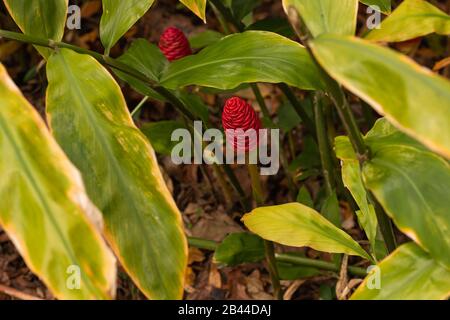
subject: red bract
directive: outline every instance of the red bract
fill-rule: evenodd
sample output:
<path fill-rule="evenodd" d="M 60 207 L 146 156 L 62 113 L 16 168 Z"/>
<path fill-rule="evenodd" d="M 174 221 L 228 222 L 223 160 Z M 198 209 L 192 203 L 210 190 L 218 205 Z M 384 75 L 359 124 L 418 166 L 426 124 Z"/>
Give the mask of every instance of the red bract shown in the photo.
<path fill-rule="evenodd" d="M 238 97 L 234 97 L 227 100 L 225 104 L 222 116 L 222 124 L 226 133 L 227 141 L 231 143 L 236 150 L 244 150 L 246 151 L 253 150 L 256 146 L 258 142 L 258 137 L 259 129 L 261 129 L 261 122 L 257 114 L 251 106 L 244 100 Z M 254 129 L 256 133 L 256 138 L 253 142 L 247 137 L 244 138 L 244 133 L 250 129 Z M 239 130 L 241 128 L 242 132 L 231 132 L 226 130 Z"/>
<path fill-rule="evenodd" d="M 161 36 L 159 43 L 159 48 L 170 62 L 184 57 L 193 54 L 188 40 L 182 31 L 175 27 L 170 27 L 165 30 Z"/>

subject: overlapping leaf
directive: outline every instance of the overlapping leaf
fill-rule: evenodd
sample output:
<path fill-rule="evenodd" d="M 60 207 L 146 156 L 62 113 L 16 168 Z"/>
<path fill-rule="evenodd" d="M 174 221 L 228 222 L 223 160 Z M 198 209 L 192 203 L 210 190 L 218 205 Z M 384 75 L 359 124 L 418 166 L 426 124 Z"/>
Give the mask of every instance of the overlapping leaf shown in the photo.
<path fill-rule="evenodd" d="M 58 299 L 106 299 L 114 297 L 116 274 L 115 258 L 102 238 L 100 231 L 101 215 L 86 195 L 80 174 L 72 164 L 51 136 L 44 123 L 35 110 L 22 95 L 7 74 L 4 68 L 0 63 L 0 173 L 2 177 L 0 184 L 0 223 L 11 238 L 30 269 L 40 277 Z"/>
<path fill-rule="evenodd" d="M 362 98 L 397 127 L 420 141 L 438 153 L 450 158 L 450 82 L 418 65 L 404 56 L 393 51 L 360 39 L 331 35 L 324 35 L 311 42 L 311 46 L 315 56 L 324 69 L 334 78 L 355 94 Z"/>
<path fill-rule="evenodd" d="M 448 212 L 448 190 L 450 190 L 450 166 L 448 161 L 441 158 L 427 149 L 416 141 L 395 129 L 384 119 L 379 121 L 366 137 L 366 143 L 370 147 L 372 155 L 370 160 L 364 164 L 362 174 L 365 186 L 372 192 L 386 211 L 393 219 L 398 228 L 416 242 L 436 260 L 447 266 L 450 266 L 450 216 Z M 353 159 L 350 142 L 344 137 L 339 137 L 336 144 L 341 158 Z"/>
<path fill-rule="evenodd" d="M 376 6 L 381 9 L 379 10 L 382 12 L 388 14 L 391 12 L 391 0 L 360 0 L 360 2 L 369 6 Z"/>
<path fill-rule="evenodd" d="M 299 247 L 307 246 L 316 250 L 334 253 L 345 253 L 351 255 L 357 255 L 370 260 L 370 257 L 350 236 L 327 220 L 319 213 L 313 209 L 298 203 L 290 203 L 282 205 L 256 208 L 250 213 L 245 215 L 242 220 L 249 230 L 267 240 L 273 241 L 285 245 Z"/>
<path fill-rule="evenodd" d="M 324 87 L 321 74 L 304 47 L 297 43 L 274 33 L 259 31 L 248 31 L 243 33 L 231 35 L 206 48 L 196 55 L 186 57 L 172 63 L 162 77 L 161 84 L 172 89 L 189 85 L 197 85 L 222 89 L 233 89 L 243 83 L 261 82 L 278 83 L 283 82 L 304 89 L 319 89 Z"/>
<path fill-rule="evenodd" d="M 420 247 L 413 243 L 409 243 L 401 246 L 394 252 L 379 264 L 379 269 L 375 269 L 370 273 L 352 296 L 351 299 L 356 300 L 428 300 L 447 299 L 450 295 L 450 270 L 444 267 L 431 258 L 430 255 L 423 251 Z"/>
<path fill-rule="evenodd" d="M 338 5 L 336 0 L 283 0 L 283 6 L 286 13 L 290 16 L 290 12 L 289 11 L 291 7 L 295 8 L 302 20 L 306 25 L 312 36 L 316 37 L 322 34 L 327 33 L 343 35 L 355 35 L 358 7 L 358 0 L 339 0 Z"/>
<path fill-rule="evenodd" d="M 360 225 L 362 226 L 371 245 L 372 251 L 375 251 L 375 247 L 377 232 L 377 226 L 378 224 L 374 206 L 368 202 L 368 196 L 363 183 L 359 163 L 357 159 L 343 159 L 342 164 L 342 177 L 345 187 L 348 188 L 360 209 L 361 210 L 356 212 Z M 339 157 L 339 149 L 337 153 Z"/>
<path fill-rule="evenodd" d="M 399 5 L 393 13 L 382 22 L 378 29 L 372 30 L 365 38 L 369 40 L 392 42 L 404 41 L 434 33 L 445 35 L 450 35 L 450 16 L 428 2 L 423 0 L 405 0 Z"/>
<path fill-rule="evenodd" d="M 3 0 L 10 14 L 22 31 L 25 34 L 45 39 L 51 39 L 59 42 L 63 37 L 68 7 L 68 0 Z M 50 55 L 51 51 L 49 49 L 38 47 L 37 50 L 46 58 Z"/>
<path fill-rule="evenodd" d="M 128 0 L 124 1 L 118 0 L 102 0 L 103 8 L 103 13 L 100 24 L 100 37 L 107 53 L 111 49 L 122 36 L 147 12 L 154 2 L 154 0 Z"/>
<path fill-rule="evenodd" d="M 63 49 L 50 58 L 47 69 L 49 81 L 47 96 L 47 110 L 49 123 L 57 140 L 75 164 L 82 172 L 88 193 L 95 204 L 100 208 L 104 215 L 107 237 L 123 266 L 140 289 L 149 297 L 155 299 L 176 299 L 182 296 L 186 258 L 186 241 L 179 212 L 165 184 L 158 166 L 153 149 L 143 134 L 134 126 L 120 89 L 108 72 L 93 58 Z"/>
<path fill-rule="evenodd" d="M 180 0 L 181 4 L 182 3 L 194 13 L 201 19 L 205 22 L 206 22 L 206 0 Z"/>

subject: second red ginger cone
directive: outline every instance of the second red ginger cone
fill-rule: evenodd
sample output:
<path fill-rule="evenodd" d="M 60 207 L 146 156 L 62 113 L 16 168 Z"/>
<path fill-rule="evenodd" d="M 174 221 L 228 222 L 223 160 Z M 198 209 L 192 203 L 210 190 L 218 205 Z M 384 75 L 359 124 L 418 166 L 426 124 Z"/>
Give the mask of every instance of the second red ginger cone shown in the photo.
<path fill-rule="evenodd" d="M 238 97 L 233 97 L 226 101 L 222 115 L 222 124 L 226 133 L 227 141 L 232 144 L 235 150 L 253 151 L 258 146 L 258 134 L 261 127 L 261 122 L 257 114 L 251 106 L 244 100 Z M 240 129 L 244 132 L 250 129 L 255 130 L 256 135 L 256 139 L 250 139 L 246 136 L 244 140 L 243 134 L 231 133 L 226 130 L 238 130 Z"/>
<path fill-rule="evenodd" d="M 192 54 L 192 50 L 188 40 L 182 31 L 175 27 L 168 27 L 163 33 L 160 38 L 159 45 L 160 49 L 169 61 L 177 60 Z"/>

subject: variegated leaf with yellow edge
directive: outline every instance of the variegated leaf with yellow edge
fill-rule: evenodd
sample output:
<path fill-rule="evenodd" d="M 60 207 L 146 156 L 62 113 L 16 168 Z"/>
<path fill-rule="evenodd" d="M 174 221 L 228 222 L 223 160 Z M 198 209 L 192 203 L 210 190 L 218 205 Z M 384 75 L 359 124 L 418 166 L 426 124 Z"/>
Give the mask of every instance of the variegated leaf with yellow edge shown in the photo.
<path fill-rule="evenodd" d="M 7 74 L 4 68 L 0 63 L 0 176 L 0 224 L 10 237 L 31 270 L 38 275 L 58 299 L 109 299 L 115 296 L 116 269 L 115 258 L 101 236 L 101 215 L 86 194 L 80 174 L 60 148 L 48 131 L 43 120 L 22 95 Z"/>
<path fill-rule="evenodd" d="M 165 183 L 159 168 L 153 148 L 147 139 L 133 123 L 120 88 L 108 71 L 93 58 L 87 55 L 82 55 L 66 49 L 62 49 L 50 57 L 47 67 L 49 84 L 47 92 L 47 109 L 48 121 L 54 135 L 69 157 L 82 173 L 89 196 L 103 213 L 107 238 L 122 265 L 136 284 L 146 296 L 152 299 L 182 299 L 184 278 L 187 261 L 187 244 L 180 213 Z"/>

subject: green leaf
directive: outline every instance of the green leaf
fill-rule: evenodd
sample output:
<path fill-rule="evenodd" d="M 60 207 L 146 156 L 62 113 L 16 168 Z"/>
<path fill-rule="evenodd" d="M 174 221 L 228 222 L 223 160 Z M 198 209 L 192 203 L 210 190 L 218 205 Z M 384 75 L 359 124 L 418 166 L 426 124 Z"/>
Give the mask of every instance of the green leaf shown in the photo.
<path fill-rule="evenodd" d="M 199 53 L 173 62 L 161 79 L 161 85 L 173 89 L 190 85 L 195 85 L 225 89 L 233 89 L 243 83 L 265 82 L 274 83 L 283 82 L 302 89 L 318 89 L 324 87 L 322 78 L 318 69 L 304 47 L 295 42 L 273 33 L 261 31 L 248 31 L 243 33 L 230 35 L 203 50 Z"/>
<path fill-rule="evenodd" d="M 355 94 L 363 99 L 398 128 L 409 134 L 433 150 L 450 159 L 450 82 L 442 77 L 434 74 L 418 65 L 408 58 L 389 49 L 355 38 L 330 35 L 324 35 L 315 40 L 311 44 L 314 55 L 322 66 L 334 78 Z"/>
<path fill-rule="evenodd" d="M 27 265 L 46 285 L 58 299 L 107 299 L 115 296 L 116 271 L 115 258 L 100 234 L 101 216 L 98 210 L 87 197 L 80 174 L 67 157 L 50 134 L 45 124 L 33 107 L 29 104 L 9 77 L 4 67 L 0 64 L 0 158 L 0 174 L 2 178 L 0 185 L 0 224 L 7 233 L 24 259 Z M 79 270 L 80 280 L 79 289 L 70 289 L 69 284 L 78 285 L 69 278 L 75 280 Z"/>
<path fill-rule="evenodd" d="M 431 258 L 430 256 L 414 243 L 408 243 L 401 246 L 378 265 L 379 270 L 374 269 L 366 278 L 351 297 L 352 300 L 435 300 L 440 299 L 444 300 L 449 297 L 450 289 L 450 270 L 442 266 Z M 374 288 L 376 284 L 376 272 L 380 277 L 380 289 Z"/>
<path fill-rule="evenodd" d="M 158 121 L 160 122 L 147 123 L 142 126 L 141 130 L 147 137 L 151 142 L 153 147 L 157 153 L 170 156 L 173 148 L 180 142 L 176 141 L 171 141 L 171 136 L 174 130 L 184 128 L 183 124 L 177 121 Z"/>
<path fill-rule="evenodd" d="M 257 21 L 247 27 L 247 30 L 255 30 L 268 31 L 273 32 L 288 38 L 294 37 L 295 33 L 290 24 L 288 20 L 283 18 L 267 18 L 262 20 Z"/>
<path fill-rule="evenodd" d="M 371 151 L 371 159 L 364 164 L 362 173 L 364 184 L 375 196 L 386 211 L 388 215 L 392 217 L 397 227 L 422 247 L 436 260 L 450 267 L 450 236 L 448 232 L 450 228 L 450 216 L 448 212 L 448 190 L 450 190 L 450 164 L 415 141 L 397 130 L 384 119 L 378 121 L 374 127 L 367 135 L 365 140 Z M 350 143 L 347 138 L 340 138 L 339 144 L 346 144 L 340 149 L 351 148 Z"/>
<path fill-rule="evenodd" d="M 250 13 L 260 4 L 261 0 L 232 0 L 231 3 L 231 8 L 234 16 L 237 20 L 241 20 L 245 17 Z"/>
<path fill-rule="evenodd" d="M 200 119 L 206 124 L 210 123 L 209 122 L 209 111 L 208 107 L 203 101 L 201 97 L 195 94 L 188 93 L 183 91 L 180 91 L 175 93 L 179 99 L 183 102 L 188 109 L 190 111 L 196 116 Z"/>
<path fill-rule="evenodd" d="M 206 0 L 181 0 L 179 1 L 183 4 L 196 15 L 206 23 Z"/>
<path fill-rule="evenodd" d="M 5 5 L 14 20 L 24 34 L 43 39 L 51 39 L 59 42 L 63 37 L 68 7 L 68 0 L 4 0 Z M 50 55 L 52 51 L 51 49 L 36 47 L 40 54 L 47 59 Z"/>
<path fill-rule="evenodd" d="M 296 201 L 309 207 L 314 207 L 314 203 L 308 190 L 305 186 L 302 186 L 299 191 L 297 197 Z"/>
<path fill-rule="evenodd" d="M 48 121 L 57 140 L 83 175 L 88 193 L 93 201 L 103 213 L 106 226 L 106 236 L 122 265 L 136 284 L 147 297 L 154 299 L 177 299 L 182 297 L 187 251 L 187 246 L 179 211 L 165 184 L 157 163 L 153 149 L 146 138 L 134 125 L 119 87 L 110 74 L 93 57 L 78 54 L 63 48 L 58 54 L 52 55 L 47 66 L 49 85 L 47 93 L 47 107 Z"/>
<path fill-rule="evenodd" d="M 283 130 L 285 132 L 289 132 L 302 122 L 302 120 L 297 113 L 293 107 L 292 104 L 287 101 L 283 101 L 285 102 L 280 106 L 277 113 L 278 117 L 278 124 L 279 128 Z"/>
<path fill-rule="evenodd" d="M 265 239 L 289 246 L 300 247 L 307 246 L 319 251 L 334 253 L 343 253 L 360 256 L 366 259 L 371 260 L 370 256 L 347 234 L 327 220 L 319 213 L 313 209 L 298 203 L 289 203 L 289 204 L 267 207 L 262 207 L 255 209 L 250 213 L 245 215 L 242 220 L 249 230 Z"/>
<path fill-rule="evenodd" d="M 291 7 L 295 9 L 307 27 L 313 37 L 316 37 L 322 34 L 354 35 L 356 30 L 358 7 L 358 0 L 340 0 L 338 5 L 335 0 L 283 0 L 283 8 L 290 18 L 291 14 L 289 11 Z"/>
<path fill-rule="evenodd" d="M 380 11 L 386 14 L 389 14 L 391 11 L 392 6 L 391 4 L 391 0 L 360 0 L 360 2 L 367 5 L 368 6 L 378 6 L 380 9 Z"/>
<path fill-rule="evenodd" d="M 333 223 L 335 226 L 339 228 L 341 223 L 341 220 L 339 202 L 337 196 L 335 192 L 334 191 L 331 195 L 326 198 L 322 206 L 321 211 L 322 215 L 329 221 Z"/>
<path fill-rule="evenodd" d="M 395 42 L 404 41 L 427 35 L 433 33 L 444 35 L 450 34 L 450 16 L 436 7 L 426 1 L 420 0 L 404 0 L 393 13 L 382 22 L 379 29 L 373 29 L 365 38 L 369 40 L 391 42 Z"/>
<path fill-rule="evenodd" d="M 356 212 L 357 217 L 360 224 L 364 230 L 369 241 L 373 252 L 375 251 L 378 221 L 373 205 L 369 203 L 368 197 L 362 178 L 359 162 L 358 160 L 342 160 L 342 177 L 345 187 L 349 190 L 361 211 Z"/>
<path fill-rule="evenodd" d="M 129 0 L 125 1 L 109 0 L 102 0 L 103 8 L 103 12 L 100 24 L 100 36 L 102 43 L 106 50 L 107 53 L 127 31 L 148 11 L 154 2 L 154 0 Z"/>
<path fill-rule="evenodd" d="M 255 235 L 247 233 L 234 233 L 227 236 L 217 248 L 214 255 L 214 262 L 228 266 L 233 266 L 245 263 L 259 262 L 265 258 L 264 241 L 259 237 Z"/>
<path fill-rule="evenodd" d="M 158 83 L 163 70 L 167 67 L 168 61 L 157 46 L 144 39 L 138 39 L 133 42 L 128 50 L 121 56 L 117 60 L 137 70 L 154 82 Z M 148 84 L 143 82 L 136 78 L 120 71 L 114 70 L 118 77 L 129 84 L 138 92 L 159 101 L 164 101 L 165 99 L 151 88 Z"/>
<path fill-rule="evenodd" d="M 213 44 L 217 42 L 225 36 L 221 33 L 216 31 L 211 30 L 207 30 L 200 33 L 194 35 L 189 38 L 189 42 L 191 47 L 194 49 L 200 49 L 208 46 Z"/>

